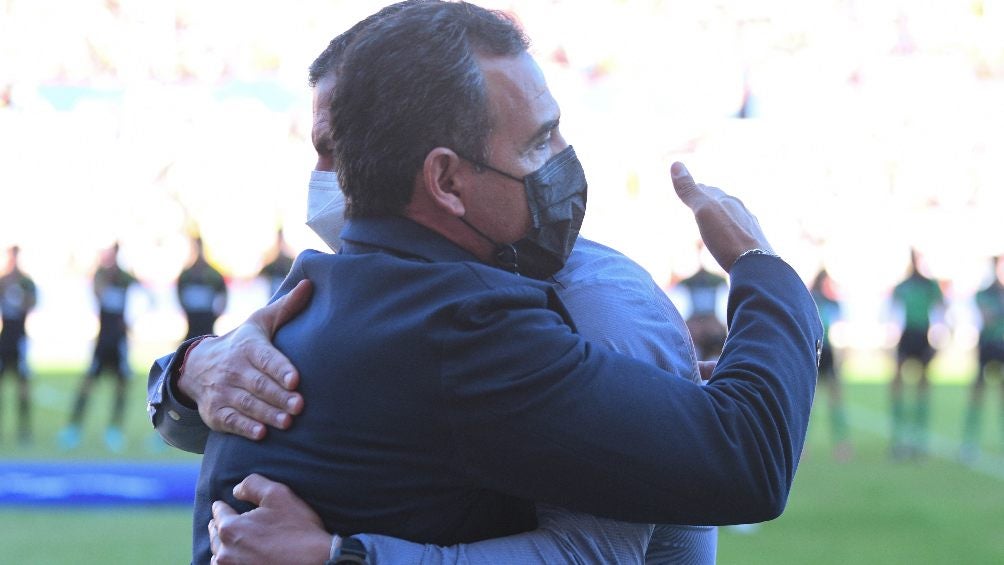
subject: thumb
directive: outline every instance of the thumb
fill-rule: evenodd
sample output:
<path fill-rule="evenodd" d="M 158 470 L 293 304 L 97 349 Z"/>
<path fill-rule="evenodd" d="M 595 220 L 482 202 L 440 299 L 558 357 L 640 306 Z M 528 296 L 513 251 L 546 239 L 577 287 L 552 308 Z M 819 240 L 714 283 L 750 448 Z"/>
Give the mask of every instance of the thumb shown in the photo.
<path fill-rule="evenodd" d="M 273 329 L 273 335 L 278 328 L 293 318 L 307 307 L 310 301 L 312 294 L 312 282 L 308 279 L 303 279 L 281 300 L 282 304 Z"/>
<path fill-rule="evenodd" d="M 674 162 L 671 167 L 671 175 L 673 184 L 677 194 L 683 203 L 693 210 L 696 209 L 697 205 L 703 198 L 703 194 L 699 189 L 693 178 L 684 164 L 680 162 Z"/>
<path fill-rule="evenodd" d="M 255 473 L 248 476 L 234 487 L 233 492 L 235 498 L 252 504 L 260 507 L 270 487 L 279 484 L 267 479 L 261 475 Z"/>
<path fill-rule="evenodd" d="M 289 292 L 271 304 L 254 313 L 252 317 L 255 323 L 271 336 L 284 324 L 293 318 L 304 309 L 309 302 L 312 294 L 311 282 L 307 279 L 303 279 Z"/>

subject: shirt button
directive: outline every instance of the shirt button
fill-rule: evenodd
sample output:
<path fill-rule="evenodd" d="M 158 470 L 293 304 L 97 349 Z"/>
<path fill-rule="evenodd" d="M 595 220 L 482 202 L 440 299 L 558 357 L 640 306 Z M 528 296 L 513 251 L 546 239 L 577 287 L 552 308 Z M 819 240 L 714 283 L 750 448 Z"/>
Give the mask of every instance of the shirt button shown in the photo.
<path fill-rule="evenodd" d="M 181 417 L 177 412 L 173 410 L 168 410 L 168 414 L 170 418 L 176 421 L 180 421 Z"/>

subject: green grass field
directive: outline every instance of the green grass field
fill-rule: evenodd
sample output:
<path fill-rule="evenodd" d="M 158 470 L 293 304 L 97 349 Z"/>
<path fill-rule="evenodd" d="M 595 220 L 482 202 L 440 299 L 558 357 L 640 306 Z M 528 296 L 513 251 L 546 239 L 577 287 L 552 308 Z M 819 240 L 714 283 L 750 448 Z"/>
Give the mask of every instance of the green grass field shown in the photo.
<path fill-rule="evenodd" d="M 965 387 L 955 382 L 935 386 L 932 413 L 932 454 L 924 461 L 894 462 L 888 456 L 886 409 L 888 398 L 884 383 L 854 382 L 845 386 L 854 452 L 852 461 L 838 464 L 831 454 L 825 389 L 819 388 L 808 443 L 785 514 L 773 522 L 758 525 L 752 533 L 724 527 L 720 533 L 719 563 L 848 564 L 1004 563 L 1004 458 L 999 394 L 991 394 L 984 415 L 983 445 L 985 454 L 974 467 L 962 466 L 955 458 L 966 395 Z M 128 508 L 29 508 L 0 506 L 0 562 L 24 564 L 188 563 L 191 509 L 184 507 Z M 18 447 L 13 440 L 13 386 L 9 377 L 3 381 L 2 441 L 0 451 L 4 460 L 100 459 L 113 457 L 103 448 L 101 437 L 108 413 L 110 390 L 108 381 L 97 388 L 87 416 L 84 446 L 69 454 L 55 448 L 57 431 L 64 425 L 77 381 L 77 372 L 53 371 L 40 374 L 35 380 L 36 440 L 32 447 Z M 145 416 L 145 378 L 140 371 L 132 389 L 128 417 L 128 449 L 118 457 L 131 460 L 196 460 L 195 456 L 157 447 Z"/>

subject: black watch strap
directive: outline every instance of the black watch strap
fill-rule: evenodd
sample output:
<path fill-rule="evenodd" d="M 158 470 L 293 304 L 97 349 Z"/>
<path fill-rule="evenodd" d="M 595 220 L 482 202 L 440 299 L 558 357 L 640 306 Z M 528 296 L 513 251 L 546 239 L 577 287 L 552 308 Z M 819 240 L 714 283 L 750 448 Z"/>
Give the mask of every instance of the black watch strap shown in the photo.
<path fill-rule="evenodd" d="M 350 536 L 341 539 L 341 546 L 336 555 L 327 561 L 324 565 L 346 565 L 350 564 L 357 565 L 367 565 L 367 551 L 363 543 L 357 539 Z"/>

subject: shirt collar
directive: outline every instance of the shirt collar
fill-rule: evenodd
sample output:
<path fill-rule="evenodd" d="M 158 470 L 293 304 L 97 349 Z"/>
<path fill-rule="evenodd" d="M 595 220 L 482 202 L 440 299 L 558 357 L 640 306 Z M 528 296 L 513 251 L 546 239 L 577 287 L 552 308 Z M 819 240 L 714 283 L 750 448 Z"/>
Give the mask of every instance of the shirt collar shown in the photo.
<path fill-rule="evenodd" d="M 398 255 L 409 256 L 432 262 L 480 262 L 476 257 L 439 234 L 407 218 L 396 216 L 381 216 L 349 219 L 341 235 L 343 242 L 341 252 L 351 254 L 366 253 L 368 248 L 377 248 Z"/>

